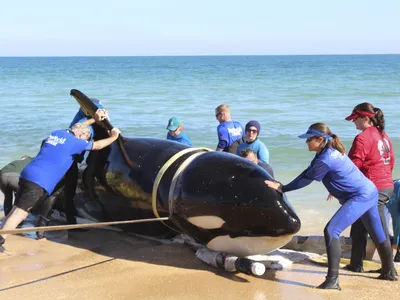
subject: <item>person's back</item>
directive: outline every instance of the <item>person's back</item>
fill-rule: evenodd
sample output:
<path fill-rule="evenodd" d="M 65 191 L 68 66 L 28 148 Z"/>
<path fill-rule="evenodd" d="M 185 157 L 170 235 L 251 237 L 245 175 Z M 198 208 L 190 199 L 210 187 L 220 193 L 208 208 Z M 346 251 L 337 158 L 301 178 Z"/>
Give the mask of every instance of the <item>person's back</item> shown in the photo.
<path fill-rule="evenodd" d="M 70 167 L 73 161 L 73 155 L 78 154 L 85 150 L 91 150 L 92 146 L 92 143 L 75 137 L 73 133 L 66 130 L 56 130 L 51 133 L 45 141 L 38 154 L 23 170 L 20 177 L 35 183 L 41 186 L 50 194 L 56 185 L 61 179 Z"/>
<path fill-rule="evenodd" d="M 322 181 L 324 185 L 330 193 L 342 203 L 355 195 L 361 194 L 375 188 L 371 181 L 366 178 L 359 170 L 349 158 L 347 155 L 341 153 L 335 149 L 331 148 L 326 148 L 326 150 L 321 153 L 316 155 L 316 157 L 311 164 L 313 167 L 313 172 L 320 172 L 320 174 L 306 174 L 312 176 L 316 176 L 315 180 Z"/>
<path fill-rule="evenodd" d="M 226 121 L 218 125 L 217 129 L 219 140 L 224 142 L 218 144 L 218 147 L 222 147 L 223 151 L 227 152 L 231 152 L 229 148 L 238 140 L 242 138 L 243 134 L 243 128 L 241 124 L 239 122 L 235 121 Z"/>
<path fill-rule="evenodd" d="M 29 157 L 30 156 L 25 156 L 25 157 L 18 160 L 15 160 L 11 162 L 5 166 L 0 170 L 0 174 L 11 173 L 18 173 L 20 174 L 24 168 L 28 163 L 32 161 L 33 158 Z"/>
<path fill-rule="evenodd" d="M 26 155 L 24 155 L 21 159 L 12 161 L 0 170 L 0 189 L 4 194 L 4 200 L 3 204 L 4 210 L 5 215 L 8 215 L 12 208 L 14 195 L 18 189 L 18 185 L 20 174 L 27 164 L 32 161 L 32 158 Z"/>
<path fill-rule="evenodd" d="M 238 122 L 231 119 L 229 106 L 225 104 L 220 104 L 215 110 L 215 115 L 218 122 L 220 123 L 217 128 L 218 142 L 216 149 L 216 151 L 222 151 L 231 153 L 236 154 L 238 145 L 243 142 L 243 136 L 244 130 L 242 125 Z"/>
<path fill-rule="evenodd" d="M 378 189 L 389 188 L 393 188 L 392 170 L 394 162 L 392 158 L 393 149 L 391 141 L 384 131 L 381 135 L 377 128 L 373 126 L 367 128 L 357 135 L 353 142 L 353 145 L 349 152 L 349 156 L 354 161 L 361 159 L 359 153 L 362 152 L 362 163 L 360 163 L 360 169 L 365 176 L 375 183 Z M 358 147 L 362 145 L 362 150 Z"/>

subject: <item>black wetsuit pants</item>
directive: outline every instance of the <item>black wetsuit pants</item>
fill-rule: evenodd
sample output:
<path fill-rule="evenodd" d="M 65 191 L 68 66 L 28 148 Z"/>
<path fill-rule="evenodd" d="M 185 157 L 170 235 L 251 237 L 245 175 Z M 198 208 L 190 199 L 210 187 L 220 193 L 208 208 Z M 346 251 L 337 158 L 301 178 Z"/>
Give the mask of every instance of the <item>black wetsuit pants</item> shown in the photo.
<path fill-rule="evenodd" d="M 368 233 L 360 217 L 352 226 L 350 235 L 352 239 L 352 243 L 351 260 L 350 264 L 354 267 L 362 267 L 366 255 L 366 251 L 367 239 Z M 379 214 L 383 228 L 388 239 L 389 237 L 389 231 L 387 227 L 386 219 L 385 214 L 385 205 L 389 200 L 393 192 L 393 187 L 388 189 L 383 189 L 379 190 L 378 208 Z"/>

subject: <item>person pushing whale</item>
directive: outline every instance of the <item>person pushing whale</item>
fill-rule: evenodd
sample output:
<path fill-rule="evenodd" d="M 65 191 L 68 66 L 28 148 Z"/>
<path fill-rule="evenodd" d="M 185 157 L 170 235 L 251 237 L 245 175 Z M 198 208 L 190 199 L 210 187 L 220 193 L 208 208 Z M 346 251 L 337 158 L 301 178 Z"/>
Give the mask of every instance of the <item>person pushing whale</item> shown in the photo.
<path fill-rule="evenodd" d="M 21 174 L 19 182 L 19 189 L 16 198 L 16 205 L 14 205 L 9 215 L 5 218 L 1 227 L 2 230 L 12 230 L 16 228 L 18 224 L 26 218 L 33 207 L 42 203 L 47 196 L 52 193 L 56 185 L 65 174 L 71 166 L 74 160 L 73 156 L 81 153 L 86 150 L 99 150 L 108 146 L 118 138 L 120 131 L 117 127 L 110 130 L 109 137 L 95 142 L 89 142 L 90 130 L 88 124 L 77 123 L 69 130 L 56 130 L 51 133 L 44 142 L 38 154 L 24 169 Z M 97 110 L 95 114 L 96 121 L 100 121 L 105 119 L 107 115 L 104 110 Z M 7 234 L 0 236 L 0 252 L 4 252 L 4 245 Z"/>
<path fill-rule="evenodd" d="M 381 273 L 378 279 L 393 281 L 397 280 L 397 273 L 393 261 L 391 244 L 385 233 L 381 223 L 377 206 L 378 198 L 378 191 L 375 185 L 363 175 L 345 153 L 345 148 L 338 136 L 332 133 L 328 126 L 323 123 L 315 123 L 310 126 L 305 134 L 300 135 L 299 138 L 305 138 L 309 151 L 317 152 L 309 167 L 290 183 L 286 185 L 268 180 L 264 181 L 268 186 L 282 193 L 299 189 L 308 185 L 314 180 L 322 182 L 332 196 L 338 199 L 341 206 L 325 227 L 324 234 L 328 259 L 328 272 L 325 281 L 317 288 L 324 289 L 340 289 L 338 277 L 339 273 L 339 264 L 341 256 L 341 248 L 339 238 L 342 232 L 360 218 L 371 236 L 377 248 L 382 264 Z"/>

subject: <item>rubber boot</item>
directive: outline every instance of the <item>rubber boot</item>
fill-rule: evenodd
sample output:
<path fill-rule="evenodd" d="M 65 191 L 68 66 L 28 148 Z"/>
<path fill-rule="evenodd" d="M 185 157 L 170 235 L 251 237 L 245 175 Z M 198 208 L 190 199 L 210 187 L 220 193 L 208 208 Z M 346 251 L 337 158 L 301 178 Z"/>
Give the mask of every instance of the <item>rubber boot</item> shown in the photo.
<path fill-rule="evenodd" d="M 3 246 L 4 242 L 5 244 L 5 240 L 0 234 L 0 253 L 1 253 L 5 252 L 5 248 Z"/>
<path fill-rule="evenodd" d="M 341 254 L 341 248 L 339 239 L 333 238 L 330 243 L 327 241 L 327 237 L 325 236 L 326 241 L 327 245 L 328 267 L 328 273 L 324 282 L 317 287 L 319 289 L 332 289 L 341 290 L 339 283 L 338 277 L 339 273 L 339 266 Z"/>
<path fill-rule="evenodd" d="M 394 262 L 400 262 L 400 247 L 398 244 L 397 248 L 398 246 L 396 254 L 394 258 Z"/>
<path fill-rule="evenodd" d="M 3 206 L 4 210 L 4 215 L 6 216 L 11 212 L 13 205 L 13 196 L 14 194 L 12 190 L 8 189 L 5 191 L 4 196 Z"/>
<path fill-rule="evenodd" d="M 367 237 L 367 231 L 361 219 L 359 219 L 352 225 L 350 234 L 352 241 L 351 256 L 350 263 L 343 268 L 353 272 L 359 273 L 364 273 L 363 265 L 363 261 L 365 258 L 366 253 Z"/>
<path fill-rule="evenodd" d="M 394 266 L 392 248 L 389 239 L 386 239 L 386 240 L 378 245 L 377 248 L 382 264 L 382 270 L 380 275 L 377 279 L 392 281 L 397 281 L 397 272 Z"/>
<path fill-rule="evenodd" d="M 45 227 L 49 225 L 50 220 L 46 218 L 41 215 L 39 215 L 35 223 L 35 227 Z M 44 236 L 44 231 L 38 231 L 37 230 L 36 235 L 38 239 L 42 239 L 46 236 Z"/>

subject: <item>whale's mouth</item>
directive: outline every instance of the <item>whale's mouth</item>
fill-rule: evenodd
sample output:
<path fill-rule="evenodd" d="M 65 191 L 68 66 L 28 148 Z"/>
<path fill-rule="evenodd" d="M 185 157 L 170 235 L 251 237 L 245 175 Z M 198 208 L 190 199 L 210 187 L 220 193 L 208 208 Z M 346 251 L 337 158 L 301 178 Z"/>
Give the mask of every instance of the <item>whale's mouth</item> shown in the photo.
<path fill-rule="evenodd" d="M 291 239 L 293 234 L 286 235 L 277 237 L 271 237 L 265 236 L 261 237 L 251 237 L 245 236 L 233 238 L 228 235 L 222 236 L 218 236 L 209 241 L 207 245 L 208 248 L 214 251 L 223 252 L 233 254 L 242 257 L 253 255 L 262 254 L 266 254 L 280 248 L 288 243 Z"/>

